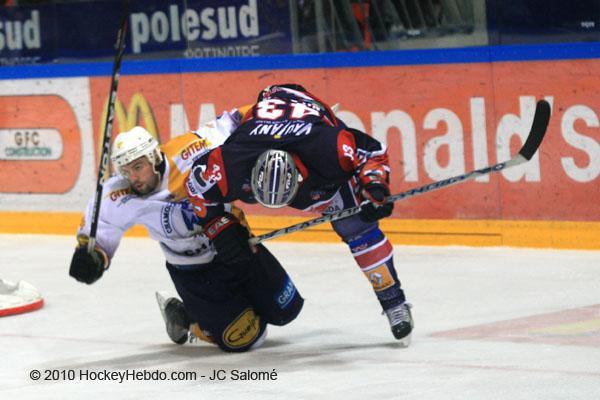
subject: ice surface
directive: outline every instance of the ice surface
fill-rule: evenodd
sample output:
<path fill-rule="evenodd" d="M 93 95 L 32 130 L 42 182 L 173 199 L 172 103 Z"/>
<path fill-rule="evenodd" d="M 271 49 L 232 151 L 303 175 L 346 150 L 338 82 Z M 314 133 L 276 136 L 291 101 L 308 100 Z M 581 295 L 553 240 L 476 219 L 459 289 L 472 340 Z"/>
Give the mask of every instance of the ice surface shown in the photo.
<path fill-rule="evenodd" d="M 174 290 L 157 244 L 147 239 L 125 238 L 107 274 L 93 286 L 84 285 L 67 276 L 75 238 L 54 236 L 0 235 L 0 277 L 14 281 L 24 279 L 38 288 L 47 302 L 43 310 L 0 319 L 0 399 L 245 399 L 524 399 L 600 399 L 600 252 L 448 247 L 395 247 L 396 265 L 413 310 L 416 326 L 411 347 L 403 350 L 396 345 L 367 280 L 362 276 L 344 245 L 268 243 L 268 247 L 278 256 L 291 275 L 307 303 L 298 319 L 286 327 L 270 327 L 265 346 L 253 352 L 228 355 L 206 344 L 178 346 L 169 342 L 154 296 L 155 290 Z M 104 371 L 195 372 L 199 379 L 184 381 L 92 381 L 80 379 L 86 371 L 97 373 Z M 230 380 L 234 370 L 249 371 L 277 371 L 277 380 L 263 381 Z M 214 370 L 224 370 L 228 377 L 224 382 L 208 380 Z M 63 371 L 57 380 L 44 380 L 47 370 Z M 33 381 L 29 375 L 34 369 L 42 372 L 41 380 Z"/>

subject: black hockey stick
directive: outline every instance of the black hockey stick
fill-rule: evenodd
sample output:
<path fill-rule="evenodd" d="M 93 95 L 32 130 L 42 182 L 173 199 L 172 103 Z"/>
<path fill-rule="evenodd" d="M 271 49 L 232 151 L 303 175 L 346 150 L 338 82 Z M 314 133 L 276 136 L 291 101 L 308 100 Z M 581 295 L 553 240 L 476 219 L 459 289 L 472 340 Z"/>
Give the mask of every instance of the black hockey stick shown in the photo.
<path fill-rule="evenodd" d="M 107 170 L 109 158 L 109 148 L 111 140 L 115 103 L 118 85 L 120 68 L 125 49 L 125 38 L 128 22 L 128 0 L 124 0 L 120 24 L 115 45 L 117 51 L 114 59 L 106 117 L 104 128 L 102 146 L 101 150 L 96 189 L 96 193 L 93 206 L 91 226 L 87 251 L 91 254 L 95 246 L 99 215 L 100 210 L 104 179 Z"/>
<path fill-rule="evenodd" d="M 533 156 L 543 140 L 549 121 L 551 110 L 549 103 L 544 100 L 540 100 L 536 106 L 533 123 L 529 134 L 524 144 L 518 153 L 509 160 L 505 162 L 500 163 L 453 177 L 432 183 L 390 196 L 386 202 L 394 202 L 463 182 L 474 178 L 503 170 L 529 161 Z M 252 246 L 264 241 L 287 234 L 303 230 L 316 225 L 341 219 L 357 214 L 361 211 L 361 206 L 356 206 L 300 223 L 251 238 L 249 242 Z"/>

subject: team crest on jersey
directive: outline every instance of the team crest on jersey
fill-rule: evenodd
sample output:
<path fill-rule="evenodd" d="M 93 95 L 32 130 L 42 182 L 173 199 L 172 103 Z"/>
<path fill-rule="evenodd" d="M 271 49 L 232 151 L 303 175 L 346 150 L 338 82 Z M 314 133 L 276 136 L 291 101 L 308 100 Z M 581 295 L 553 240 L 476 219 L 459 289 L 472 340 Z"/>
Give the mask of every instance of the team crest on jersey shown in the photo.
<path fill-rule="evenodd" d="M 179 204 L 181 204 L 181 211 L 182 217 L 187 229 L 190 231 L 194 231 L 200 224 L 200 220 L 198 216 L 194 213 L 193 208 L 191 204 L 188 200 L 185 200 Z"/>
<path fill-rule="evenodd" d="M 177 216 L 177 212 L 179 211 L 183 222 L 188 231 L 193 232 L 197 230 L 200 225 L 200 220 L 193 211 L 191 203 L 187 199 L 178 203 L 169 203 L 163 206 L 161 210 L 161 225 L 166 236 L 170 235 L 175 231 L 173 218 Z"/>

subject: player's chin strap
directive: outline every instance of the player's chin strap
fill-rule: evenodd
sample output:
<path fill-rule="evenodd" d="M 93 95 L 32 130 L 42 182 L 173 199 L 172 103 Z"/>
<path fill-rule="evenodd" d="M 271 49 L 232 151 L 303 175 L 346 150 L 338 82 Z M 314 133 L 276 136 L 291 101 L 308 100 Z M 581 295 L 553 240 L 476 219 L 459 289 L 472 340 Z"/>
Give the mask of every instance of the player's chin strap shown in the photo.
<path fill-rule="evenodd" d="M 464 174 L 428 184 L 423 186 L 405 191 L 388 197 L 387 202 L 393 202 L 413 197 L 425 193 L 467 181 L 474 178 L 496 172 L 525 163 L 531 159 L 540 145 L 544 137 L 548 125 L 551 112 L 551 108 L 548 102 L 544 100 L 540 100 L 537 104 L 531 129 L 525 143 L 517 154 L 507 161 L 483 168 L 471 171 Z M 358 214 L 361 210 L 361 206 L 356 206 L 300 223 L 280 229 L 248 239 L 251 246 L 262 242 L 277 237 L 309 228 L 316 225 L 349 217 Z"/>

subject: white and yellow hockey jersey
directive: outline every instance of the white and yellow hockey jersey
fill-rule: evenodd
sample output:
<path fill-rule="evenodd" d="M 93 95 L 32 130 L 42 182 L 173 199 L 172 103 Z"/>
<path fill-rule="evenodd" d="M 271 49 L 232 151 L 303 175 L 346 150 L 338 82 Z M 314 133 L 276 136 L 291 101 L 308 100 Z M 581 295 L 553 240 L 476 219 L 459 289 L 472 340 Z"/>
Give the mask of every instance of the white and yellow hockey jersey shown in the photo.
<path fill-rule="evenodd" d="M 180 266 L 210 263 L 214 257 L 215 252 L 207 237 L 202 233 L 198 218 L 194 213 L 187 199 L 183 183 L 196 159 L 211 149 L 223 143 L 235 129 L 239 122 L 239 114 L 234 112 L 221 115 L 217 120 L 198 131 L 190 132 L 172 139 L 160 147 L 164 157 L 165 169 L 158 187 L 154 192 L 144 196 L 140 196 L 131 191 L 129 182 L 119 175 L 109 178 L 104 185 L 97 230 L 97 244 L 112 258 L 124 233 L 135 224 L 141 224 L 147 229 L 151 238 L 159 242 L 167 261 L 171 264 Z M 88 204 L 83 223 L 78 232 L 78 238 L 88 237 L 90 231 L 93 197 Z M 225 205 L 227 211 L 231 210 L 231 205 Z"/>

